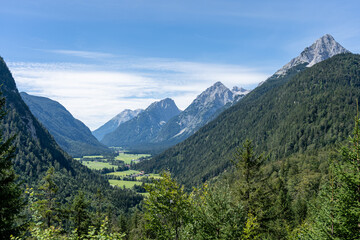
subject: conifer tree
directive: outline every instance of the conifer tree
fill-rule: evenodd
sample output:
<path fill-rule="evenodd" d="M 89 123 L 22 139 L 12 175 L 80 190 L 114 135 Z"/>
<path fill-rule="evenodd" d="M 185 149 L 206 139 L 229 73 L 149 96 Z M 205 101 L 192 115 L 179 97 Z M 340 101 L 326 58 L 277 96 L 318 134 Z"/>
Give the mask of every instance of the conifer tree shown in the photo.
<path fill-rule="evenodd" d="M 180 237 L 181 231 L 189 220 L 189 216 L 188 212 L 191 206 L 189 196 L 179 184 L 175 180 L 171 179 L 170 173 L 166 172 L 160 175 L 163 178 L 151 185 L 146 185 L 146 189 L 149 193 L 149 197 L 145 199 L 145 212 L 144 216 L 146 220 L 145 228 L 146 228 L 148 236 L 152 239 L 173 239 L 178 240 Z"/>
<path fill-rule="evenodd" d="M 238 180 L 236 186 L 239 192 L 239 197 L 242 204 L 246 212 L 249 212 L 255 215 L 259 207 L 259 200 L 258 196 L 262 186 L 262 175 L 260 171 L 260 167 L 264 160 L 263 155 L 257 156 L 255 155 L 252 142 L 250 140 L 246 140 L 241 148 L 237 149 L 235 153 L 234 160 L 237 170 Z"/>
<path fill-rule="evenodd" d="M 58 190 L 58 187 L 54 180 L 55 176 L 54 177 L 55 172 L 54 168 L 50 167 L 47 172 L 45 176 L 42 180 L 43 184 L 39 187 L 40 193 L 38 194 L 39 200 L 34 203 L 35 208 L 41 216 L 44 227 L 49 228 L 54 224 L 58 224 L 60 220 L 59 215 L 60 211 L 58 205 L 59 204 L 56 198 L 56 194 Z"/>
<path fill-rule="evenodd" d="M 238 148 L 236 152 L 233 160 L 236 165 L 237 175 L 238 178 L 234 185 L 235 189 L 238 194 L 238 199 L 243 207 L 245 214 L 255 219 L 259 225 L 262 232 L 268 232 L 270 223 L 272 222 L 273 214 L 271 217 L 271 206 L 273 205 L 273 201 L 270 197 L 271 189 L 267 182 L 267 177 L 262 172 L 261 166 L 266 158 L 262 155 L 256 155 L 254 151 L 254 146 L 250 140 L 246 140 L 241 148 Z"/>
<path fill-rule="evenodd" d="M 311 223 L 303 230 L 304 239 L 360 239 L 360 121 L 359 116 L 357 116 L 352 138 L 350 136 L 350 145 L 341 148 L 339 158 L 333 160 L 330 167 L 329 180 L 327 184 L 322 189 L 318 198 L 317 204 L 313 207 Z"/>
<path fill-rule="evenodd" d="M 9 239 L 10 235 L 17 234 L 20 229 L 20 227 L 16 221 L 19 217 L 19 215 L 25 205 L 25 202 L 22 196 L 22 192 L 18 183 L 16 183 L 16 176 L 12 166 L 12 160 L 15 156 L 15 148 L 12 143 L 14 136 L 9 138 L 5 141 L 0 129 L 0 239 Z M 4 118 L 5 112 L 4 110 L 5 100 L 4 98 L 0 96 L 0 120 Z"/>
<path fill-rule="evenodd" d="M 90 202 L 85 199 L 85 195 L 81 190 L 76 197 L 75 197 L 73 202 L 72 209 L 73 214 L 72 219 L 74 223 L 78 238 L 80 239 L 87 234 L 91 221 L 90 220 L 90 215 L 87 208 L 90 206 Z"/>

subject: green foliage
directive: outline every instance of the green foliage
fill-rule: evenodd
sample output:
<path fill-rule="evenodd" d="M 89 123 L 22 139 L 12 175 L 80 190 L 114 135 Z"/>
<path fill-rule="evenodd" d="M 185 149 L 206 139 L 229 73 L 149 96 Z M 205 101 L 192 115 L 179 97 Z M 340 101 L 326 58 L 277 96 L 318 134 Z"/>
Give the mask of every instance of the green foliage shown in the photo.
<path fill-rule="evenodd" d="M 181 186 L 171 179 L 170 173 L 165 172 L 160 176 L 163 177 L 153 184 L 146 184 L 145 189 L 149 192 L 149 196 L 144 201 L 145 209 L 146 228 L 148 237 L 152 239 L 180 239 L 180 233 L 188 222 L 189 220 L 190 199 L 188 195 Z"/>
<path fill-rule="evenodd" d="M 256 156 L 254 152 L 252 142 L 248 140 L 246 140 L 241 148 L 237 149 L 234 155 L 234 161 L 237 169 L 237 173 L 238 179 L 235 184 L 236 188 L 239 192 L 238 195 L 242 204 L 245 208 L 245 211 L 256 215 L 260 208 L 262 207 L 259 200 L 264 197 L 264 191 L 263 191 L 265 180 L 261 171 L 260 172 L 260 168 L 264 160 L 263 155 Z"/>
<path fill-rule="evenodd" d="M 192 207 L 193 209 L 192 222 L 189 234 L 189 240 L 192 236 L 195 239 L 239 239 L 242 235 L 246 219 L 246 215 L 243 208 L 236 199 L 233 190 L 227 185 L 221 185 L 209 186 L 208 184 L 204 184 L 203 188 L 192 193 Z"/>
<path fill-rule="evenodd" d="M 158 171 L 169 169 L 175 178 L 189 189 L 200 184 L 213 177 L 218 175 L 231 166 L 229 160 L 237 147 L 248 138 L 253 140 L 257 147 L 254 152 L 271 152 L 270 160 L 274 161 L 286 158 L 291 158 L 293 154 L 311 155 L 319 151 L 323 151 L 332 146 L 343 141 L 351 132 L 351 118 L 354 114 L 355 101 L 360 95 L 360 56 L 351 54 L 340 54 L 299 72 L 295 68 L 291 74 L 284 76 L 274 76 L 248 94 L 236 104 L 222 113 L 213 121 L 202 128 L 195 134 L 183 142 L 148 161 L 141 162 L 135 167 L 147 172 Z"/>
<path fill-rule="evenodd" d="M 259 229 L 259 223 L 257 222 L 257 218 L 250 213 L 248 213 L 247 221 L 243 230 L 243 237 L 242 239 L 246 240 L 250 239 L 255 240 L 255 239 L 259 239 L 259 233 L 258 235 Z"/>
<path fill-rule="evenodd" d="M 25 202 L 23 198 L 21 189 L 19 185 L 16 181 L 16 176 L 12 166 L 12 160 L 15 156 L 15 149 L 12 144 L 14 137 L 9 137 L 6 141 L 4 138 L 2 132 L 0 132 L 0 239 L 8 239 L 11 234 L 17 234 L 20 229 L 19 223 L 17 221 L 24 206 Z M 0 95 L 0 120 L 4 117 L 5 113 L 3 109 L 5 104 L 5 100 Z"/>
<path fill-rule="evenodd" d="M 72 207 L 72 219 L 74 223 L 74 226 L 77 232 L 78 237 L 80 238 L 86 234 L 91 223 L 89 211 L 88 213 L 88 207 L 90 206 L 90 202 L 87 201 L 83 192 L 81 190 L 76 197 L 74 199 Z"/>
<path fill-rule="evenodd" d="M 340 156 L 336 159 L 332 160 L 331 170 L 328 181 L 324 186 L 317 200 L 314 205 L 308 227 L 303 230 L 308 239 L 360 239 L 360 174 L 360 121 L 359 116 L 357 116 L 354 129 L 353 136 L 351 137 L 349 146 L 345 146 L 340 149 Z"/>
<path fill-rule="evenodd" d="M 58 190 L 58 187 L 54 181 L 54 177 L 55 171 L 52 166 L 47 172 L 46 176 L 42 180 L 43 184 L 39 188 L 39 193 L 37 194 L 38 200 L 33 203 L 37 211 L 41 217 L 41 222 L 44 224 L 43 228 L 50 228 L 50 226 L 59 225 L 60 220 L 59 215 L 60 215 L 59 202 L 56 198 L 56 194 Z"/>
<path fill-rule="evenodd" d="M 91 133 L 88 127 L 80 121 L 76 119 L 59 103 L 48 98 L 29 95 L 29 94 L 22 92 L 20 95 L 31 111 L 34 116 L 41 122 L 54 137 L 56 141 L 66 152 L 72 156 L 92 155 L 102 153 L 109 154 L 111 151 L 101 144 Z"/>
<path fill-rule="evenodd" d="M 99 188 L 104 196 L 104 205 L 112 206 L 114 214 L 118 214 L 121 210 L 125 212 L 130 208 L 136 205 L 142 200 L 142 196 L 131 191 L 117 188 L 116 190 L 109 184 L 107 179 L 99 174 L 83 166 L 79 162 L 74 160 L 61 149 L 49 133 L 38 121 L 29 110 L 28 106 L 24 103 L 19 94 L 14 80 L 4 61 L 0 58 L 0 73 L 1 89 L 6 100 L 5 109 L 7 113 L 0 121 L 3 132 L 3 139 L 9 139 L 16 133 L 13 143 L 16 147 L 15 152 L 15 156 L 12 160 L 15 172 L 19 177 L 19 182 L 25 182 L 29 188 L 37 189 L 42 183 L 40 183 L 49 168 L 53 167 L 55 172 L 53 181 L 57 184 L 58 190 L 54 197 L 60 205 L 65 206 L 71 203 L 79 190 L 83 191 L 91 201 L 95 199 L 95 194 Z M 89 211 L 95 212 L 98 207 L 93 204 Z M 67 216 L 61 216 L 63 223 L 67 221 Z M 65 231 L 69 231 L 69 224 L 64 225 Z M 16 213 L 16 210 L 11 211 Z M 6 216 L 11 216 L 11 213 Z"/>

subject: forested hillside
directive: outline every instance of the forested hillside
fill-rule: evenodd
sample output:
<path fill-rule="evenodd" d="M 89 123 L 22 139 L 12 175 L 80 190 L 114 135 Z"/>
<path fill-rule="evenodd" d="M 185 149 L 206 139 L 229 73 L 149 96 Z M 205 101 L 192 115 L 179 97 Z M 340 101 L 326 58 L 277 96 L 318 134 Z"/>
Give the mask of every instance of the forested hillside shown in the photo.
<path fill-rule="evenodd" d="M 341 54 L 319 63 L 296 74 L 298 70 L 305 66 L 299 65 L 285 76 L 273 76 L 246 96 L 234 106 L 227 110 L 214 120 L 201 129 L 192 137 L 148 161 L 141 163 L 138 167 L 147 171 L 160 171 L 164 169 L 169 169 L 177 179 L 188 187 L 195 186 L 221 173 L 229 166 L 235 150 L 246 139 L 252 140 L 257 147 L 256 152 L 270 153 L 272 161 L 290 157 L 294 154 L 309 154 L 320 151 L 345 140 L 351 131 L 356 109 L 356 103 L 360 95 L 360 56 L 352 54 Z"/>
<path fill-rule="evenodd" d="M 59 103 L 48 98 L 30 95 L 21 91 L 20 95 L 29 108 L 32 113 L 44 126 L 51 134 L 59 145 L 69 154 L 74 157 L 81 157 L 85 155 L 109 154 L 110 150 L 99 142 L 92 134 L 88 127 L 83 123 L 77 119 L 75 119 L 67 109 Z"/>
<path fill-rule="evenodd" d="M 104 204 L 108 204 L 115 208 L 125 210 L 138 203 L 143 198 L 129 191 L 112 188 L 106 179 L 74 160 L 59 147 L 53 138 L 49 133 L 37 120 L 31 113 L 28 107 L 21 98 L 13 78 L 2 57 L 0 60 L 0 73 L 1 89 L 6 102 L 6 111 L 7 113 L 1 123 L 4 139 L 15 136 L 14 145 L 16 149 L 15 156 L 13 163 L 16 172 L 19 176 L 19 180 L 24 183 L 23 187 L 30 187 L 36 189 L 44 182 L 40 182 L 52 166 L 54 169 L 54 181 L 58 188 L 56 195 L 56 199 L 63 204 L 71 202 L 79 190 L 83 191 L 90 199 L 94 199 L 97 192 L 98 191 L 105 196 Z M 95 210 L 98 207 L 94 206 Z"/>

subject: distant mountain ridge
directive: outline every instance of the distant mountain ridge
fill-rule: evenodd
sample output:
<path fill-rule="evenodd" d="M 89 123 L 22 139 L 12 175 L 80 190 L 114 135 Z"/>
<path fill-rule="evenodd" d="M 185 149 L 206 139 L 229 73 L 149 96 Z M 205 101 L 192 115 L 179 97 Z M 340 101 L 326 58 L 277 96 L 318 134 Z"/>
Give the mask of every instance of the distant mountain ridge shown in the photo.
<path fill-rule="evenodd" d="M 177 115 L 181 112 L 178 108 L 173 100 L 169 98 L 168 98 L 152 103 L 149 107 L 130 120 L 122 124 L 114 131 L 105 135 L 101 142 L 108 146 L 114 146 L 131 147 L 136 145 L 140 145 L 145 142 L 147 142 L 154 138 L 158 133 L 162 126 L 173 117 Z"/>
<path fill-rule="evenodd" d="M 140 113 L 144 111 L 143 109 L 139 109 L 135 110 L 125 109 L 125 110 L 118 114 L 110 120 L 100 127 L 92 132 L 93 136 L 94 135 L 100 142 L 104 136 L 109 133 L 114 131 L 121 124 L 125 122 L 130 120 L 135 117 Z"/>
<path fill-rule="evenodd" d="M 110 153 L 110 150 L 99 142 L 91 133 L 88 127 L 83 123 L 77 119 L 76 120 L 66 108 L 56 101 L 43 97 L 35 96 L 22 92 L 20 94 L 23 100 L 28 106 L 33 115 L 43 124 L 54 137 L 56 141 L 66 152 L 72 156 L 80 157 L 86 155 L 92 155 Z"/>
<path fill-rule="evenodd" d="M 128 147 L 132 150 L 140 152 L 142 151 L 146 152 L 146 151 L 154 153 L 159 152 L 184 140 L 188 137 L 193 134 L 201 127 L 213 119 L 225 109 L 250 92 L 250 91 L 235 86 L 232 91 L 220 82 L 216 82 L 216 83 L 204 91 L 183 111 L 173 115 L 173 117 L 163 122 L 157 127 L 155 131 L 152 130 L 151 134 L 143 134 L 144 131 L 149 131 L 149 129 L 154 128 L 151 124 L 139 126 L 140 121 L 135 119 L 142 116 L 143 112 L 133 119 L 120 125 L 114 132 L 105 135 L 102 142 L 109 146 L 117 146 Z M 146 111 L 150 111 L 151 107 L 150 105 L 149 107 Z M 141 132 L 135 129 L 142 129 Z M 134 129 L 131 131 L 128 129 Z"/>
<path fill-rule="evenodd" d="M 169 141 L 174 144 L 180 142 L 196 132 L 198 129 L 213 119 L 220 113 L 219 110 L 229 103 L 233 103 L 235 93 L 241 92 L 242 93 L 246 93 L 246 90 L 237 88 L 234 89 L 237 91 L 231 91 L 224 85 L 220 82 L 216 82 L 215 84 L 208 88 L 204 91 L 181 113 L 177 116 L 171 119 L 161 130 L 156 138 L 152 142 L 158 142 Z"/>

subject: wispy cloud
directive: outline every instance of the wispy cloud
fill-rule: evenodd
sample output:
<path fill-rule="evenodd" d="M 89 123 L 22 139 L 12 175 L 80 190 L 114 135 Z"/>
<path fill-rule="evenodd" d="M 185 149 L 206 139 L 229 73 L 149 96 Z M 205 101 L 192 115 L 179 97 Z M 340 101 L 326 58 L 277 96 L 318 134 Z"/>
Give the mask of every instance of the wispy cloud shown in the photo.
<path fill-rule="evenodd" d="M 48 50 L 48 52 L 49 52 L 66 55 L 78 57 L 91 59 L 106 58 L 111 58 L 115 57 L 115 55 L 107 53 L 98 52 L 84 51 L 66 50 Z"/>
<path fill-rule="evenodd" d="M 222 81 L 227 87 L 240 86 L 251 88 L 266 79 L 267 75 L 258 70 L 235 65 L 214 64 L 178 61 L 166 59 L 135 59 L 128 61 L 117 59 L 110 65 L 103 66 L 88 64 L 58 63 L 54 64 L 13 62 L 8 64 L 13 73 L 20 91 L 25 91 L 31 94 L 48 97 L 58 101 L 66 107 L 74 116 L 82 121 L 93 130 L 103 124 L 124 109 L 128 108 L 132 109 L 145 108 L 154 101 L 169 97 L 174 99 L 179 108 L 184 109 L 189 105 L 196 96 L 217 81 Z M 84 56 L 94 56 L 99 53 L 84 52 Z M 102 57 L 109 57 L 105 53 Z M 78 51 L 68 51 L 69 53 Z"/>

